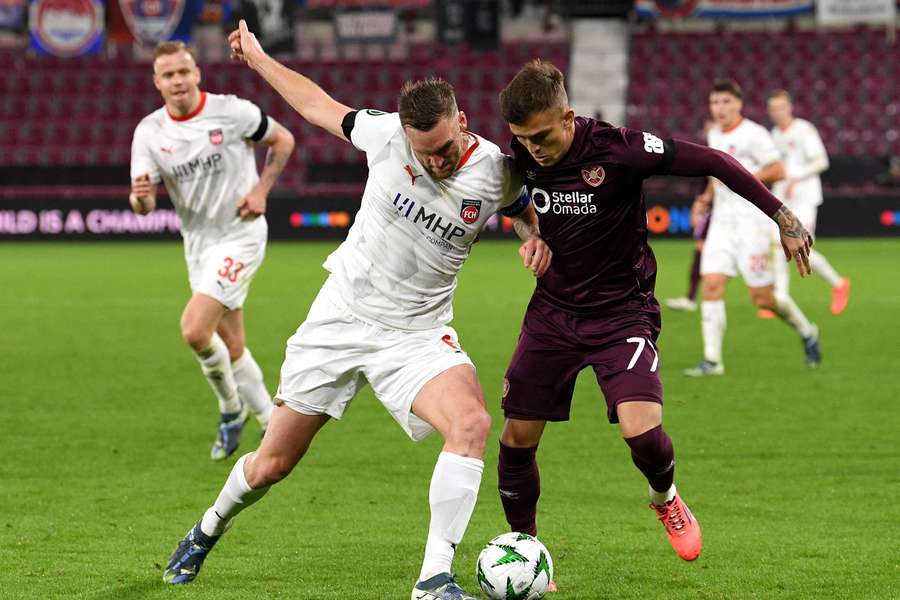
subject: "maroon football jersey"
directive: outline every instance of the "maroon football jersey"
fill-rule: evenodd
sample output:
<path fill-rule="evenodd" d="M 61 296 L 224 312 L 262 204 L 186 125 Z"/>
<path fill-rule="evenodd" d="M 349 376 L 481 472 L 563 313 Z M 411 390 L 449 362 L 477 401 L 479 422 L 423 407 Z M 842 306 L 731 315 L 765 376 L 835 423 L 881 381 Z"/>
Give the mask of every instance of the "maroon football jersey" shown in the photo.
<path fill-rule="evenodd" d="M 523 145 L 514 138 L 511 146 L 516 164 L 522 174 L 539 218 L 541 235 L 553 252 L 552 264 L 546 274 L 537 280 L 536 296 L 561 309 L 583 314 L 605 313 L 630 306 L 642 306 L 658 310 L 654 295 L 656 261 L 647 239 L 647 225 L 642 183 L 648 176 L 667 173 L 675 154 L 673 144 L 648 133 L 626 128 L 616 128 L 607 123 L 576 116 L 574 139 L 571 147 L 561 161 L 551 167 L 542 167 L 535 162 Z"/>

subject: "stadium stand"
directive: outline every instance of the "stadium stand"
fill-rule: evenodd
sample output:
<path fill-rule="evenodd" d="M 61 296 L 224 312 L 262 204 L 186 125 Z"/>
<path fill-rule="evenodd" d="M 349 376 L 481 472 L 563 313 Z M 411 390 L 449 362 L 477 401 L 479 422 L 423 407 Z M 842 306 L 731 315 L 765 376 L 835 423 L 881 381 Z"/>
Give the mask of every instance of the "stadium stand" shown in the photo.
<path fill-rule="evenodd" d="M 153 87 L 149 65 L 122 58 L 57 59 L 8 54 L 8 68 L 0 81 L 0 167 L 117 167 L 127 170 L 132 133 L 139 119 L 162 105 L 158 93 Z M 434 75 L 444 76 L 456 86 L 460 106 L 468 115 L 471 129 L 505 146 L 510 134 L 499 114 L 496 94 L 525 61 L 537 56 L 548 58 L 565 70 L 568 65 L 568 43 L 556 42 L 504 43 L 495 51 L 474 51 L 465 46 L 451 47 L 430 44 L 410 45 L 406 57 L 392 60 L 285 61 L 293 68 L 310 76 L 338 99 L 358 107 L 393 109 L 397 92 L 404 81 Z M 202 64 L 203 88 L 211 92 L 231 93 L 251 99 L 294 132 L 298 142 L 292 168 L 286 170 L 280 183 L 283 187 L 296 187 L 306 182 L 308 174 L 320 165 L 364 165 L 362 154 L 323 131 L 306 124 L 268 85 L 246 67 L 232 63 Z"/>
<path fill-rule="evenodd" d="M 832 156 L 883 156 L 900 154 L 900 72 L 895 68 L 900 62 L 900 45 L 888 43 L 883 30 L 856 29 L 843 31 L 785 31 L 777 33 L 732 31 L 664 33 L 651 28 L 632 36 L 627 120 L 630 125 L 653 128 L 662 134 L 698 140 L 707 111 L 707 95 L 710 82 L 717 77 L 732 77 L 741 83 L 746 93 L 745 115 L 761 123 L 769 123 L 765 113 L 766 93 L 775 88 L 786 88 L 793 94 L 797 113 L 816 124 Z"/>

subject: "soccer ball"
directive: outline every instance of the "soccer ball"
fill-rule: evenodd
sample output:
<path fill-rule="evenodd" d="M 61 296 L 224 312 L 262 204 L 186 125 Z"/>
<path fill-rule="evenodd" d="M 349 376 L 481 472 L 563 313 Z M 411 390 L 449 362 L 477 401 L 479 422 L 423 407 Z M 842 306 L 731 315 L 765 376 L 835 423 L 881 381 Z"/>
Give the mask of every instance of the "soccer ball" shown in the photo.
<path fill-rule="evenodd" d="M 476 575 L 479 585 L 486 596 L 493 600 L 538 600 L 544 596 L 553 577 L 553 564 L 551 556 L 544 545 L 536 538 L 525 533 L 511 532 L 495 537 L 482 550 L 476 563 Z"/>

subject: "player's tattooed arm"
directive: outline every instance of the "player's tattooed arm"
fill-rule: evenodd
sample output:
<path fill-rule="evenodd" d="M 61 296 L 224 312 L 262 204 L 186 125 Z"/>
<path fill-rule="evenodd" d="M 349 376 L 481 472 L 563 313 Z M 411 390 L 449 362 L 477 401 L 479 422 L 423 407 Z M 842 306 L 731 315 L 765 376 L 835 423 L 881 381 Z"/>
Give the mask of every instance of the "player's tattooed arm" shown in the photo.
<path fill-rule="evenodd" d="M 255 218 L 265 213 L 267 196 L 281 173 L 284 169 L 293 151 L 295 143 L 293 135 L 284 127 L 273 121 L 275 130 L 262 141 L 268 148 L 264 166 L 258 181 L 245 196 L 240 199 L 238 209 L 240 217 L 246 220 Z"/>
<path fill-rule="evenodd" d="M 810 249 L 813 243 L 812 237 L 792 211 L 786 206 L 782 205 L 772 217 L 779 226 L 782 246 L 787 260 L 790 261 L 792 257 L 796 260 L 797 267 L 801 276 L 809 275 L 811 271 L 809 260 Z"/>
<path fill-rule="evenodd" d="M 552 251 L 540 235 L 538 218 L 533 206 L 529 203 L 525 210 L 513 218 L 513 228 L 523 242 L 519 249 L 519 253 L 523 260 L 524 266 L 532 271 L 535 277 L 540 277 L 549 269 L 552 259 Z"/>

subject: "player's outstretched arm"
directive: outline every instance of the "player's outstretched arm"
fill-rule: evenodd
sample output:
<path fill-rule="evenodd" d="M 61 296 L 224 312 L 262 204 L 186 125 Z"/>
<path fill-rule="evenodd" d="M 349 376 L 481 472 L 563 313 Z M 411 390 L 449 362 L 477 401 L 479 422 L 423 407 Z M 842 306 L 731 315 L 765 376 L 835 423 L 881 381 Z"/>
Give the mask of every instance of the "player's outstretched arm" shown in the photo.
<path fill-rule="evenodd" d="M 294 136 L 284 127 L 272 120 L 275 130 L 260 142 L 268 147 L 264 167 L 256 184 L 239 202 L 238 208 L 240 217 L 246 220 L 253 219 L 265 213 L 268 194 L 286 165 L 295 146 Z"/>
<path fill-rule="evenodd" d="M 288 68 L 266 54 L 253 33 L 248 30 L 245 20 L 240 20 L 239 29 L 230 33 L 229 40 L 233 59 L 243 61 L 256 71 L 306 120 L 310 123 L 326 130 L 338 137 L 346 140 L 341 126 L 344 116 L 353 109 L 336 101 L 314 82 L 299 73 Z"/>
<path fill-rule="evenodd" d="M 760 180 L 748 171 L 735 159 L 726 153 L 693 143 L 675 140 L 675 154 L 667 173 L 680 176 L 711 176 L 718 179 L 733 191 L 752 203 L 778 224 L 780 231 L 781 241 L 787 260 L 796 259 L 798 271 L 804 277 L 810 274 L 809 253 L 813 242 L 811 237 L 794 214 L 773 195 Z"/>
<path fill-rule="evenodd" d="M 141 175 L 132 180 L 131 192 L 129 196 L 129 200 L 132 210 L 136 213 L 142 215 L 148 214 L 154 210 L 156 205 L 156 197 L 157 185 L 150 182 L 149 175 Z"/>
<path fill-rule="evenodd" d="M 552 260 L 552 251 L 540 235 L 538 217 L 530 201 L 524 210 L 516 216 L 512 217 L 514 230 L 523 242 L 519 249 L 519 253 L 526 268 L 530 269 L 535 277 L 542 277 L 549 268 Z"/>
<path fill-rule="evenodd" d="M 785 169 L 784 164 L 780 161 L 775 161 L 766 165 L 754 175 L 765 185 L 769 186 L 785 178 Z"/>

